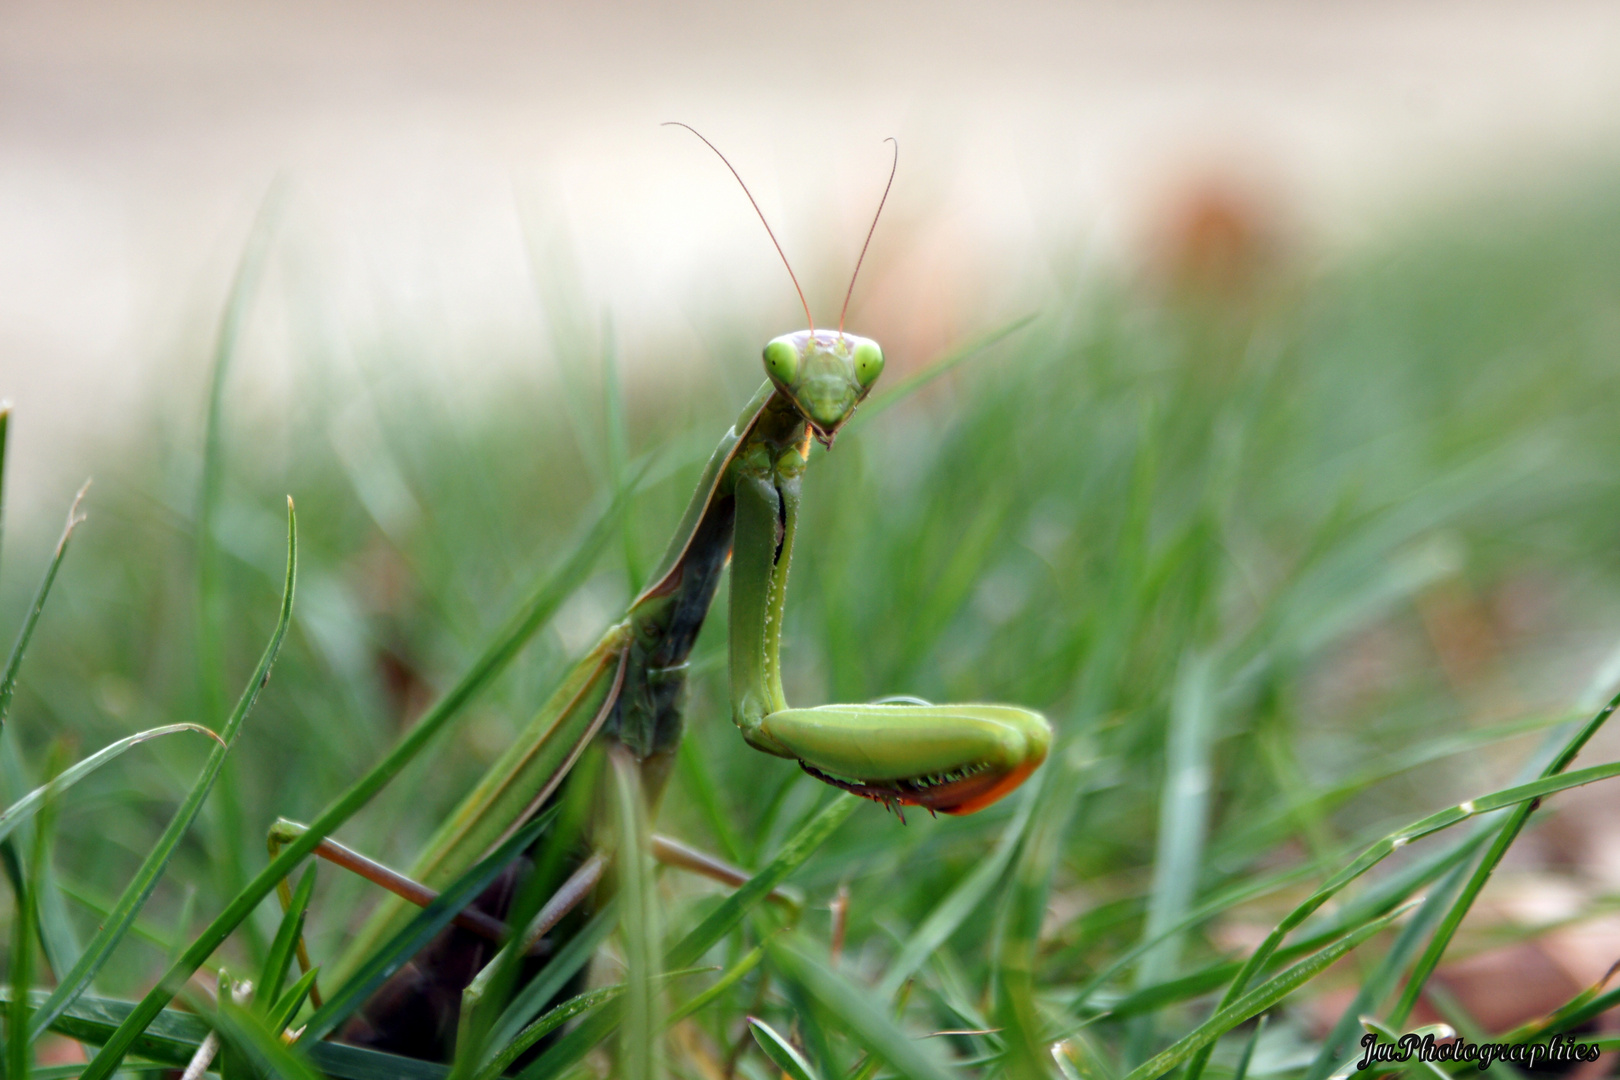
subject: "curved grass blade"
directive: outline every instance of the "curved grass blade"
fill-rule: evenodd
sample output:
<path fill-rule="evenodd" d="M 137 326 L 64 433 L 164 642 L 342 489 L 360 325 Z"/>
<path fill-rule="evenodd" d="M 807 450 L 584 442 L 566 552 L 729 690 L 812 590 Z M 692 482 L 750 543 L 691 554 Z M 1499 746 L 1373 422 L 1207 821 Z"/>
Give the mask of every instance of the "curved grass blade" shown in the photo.
<path fill-rule="evenodd" d="M 863 404 L 860 410 L 846 427 L 857 427 L 871 420 L 874 415 L 909 396 L 917 390 L 952 370 L 963 362 L 973 357 L 1034 322 L 1038 316 L 1032 313 L 1013 320 L 970 341 L 928 366 L 898 381 Z"/>
<path fill-rule="evenodd" d="M 33 790 L 0 813 L 0 840 L 8 837 L 12 831 L 35 814 L 48 798 L 52 798 L 99 768 L 120 756 L 133 746 L 159 737 L 184 731 L 201 733 L 223 745 L 220 736 L 205 726 L 189 723 L 179 723 L 146 730 L 117 741 L 64 771 L 52 781 Z"/>
<path fill-rule="evenodd" d="M 1129 1073 L 1123 1080 L 1150 1080 L 1163 1075 L 1214 1042 L 1221 1035 L 1251 1018 L 1273 1007 L 1346 954 L 1394 922 L 1407 909 L 1403 908 L 1363 926 L 1339 941 L 1279 974 L 1233 1002 L 1220 1008 L 1214 1016 L 1171 1046 Z"/>
<path fill-rule="evenodd" d="M 671 948 L 665 958 L 665 968 L 672 969 L 691 967 L 709 949 L 740 923 L 746 912 L 763 900 L 794 871 L 808 859 L 854 811 L 860 803 L 855 796 L 842 792 L 786 842 L 772 862 L 724 900 L 702 922 Z"/>
<path fill-rule="evenodd" d="M 1352 1050 L 1351 1044 L 1363 1017 L 1373 1013 L 1398 982 L 1401 974 L 1425 937 L 1436 925 L 1461 886 L 1469 868 L 1465 863 L 1454 868 L 1423 902 L 1417 913 L 1401 930 L 1394 943 L 1374 971 L 1363 979 L 1357 993 L 1323 1041 L 1320 1050 L 1305 1074 L 1305 1080 L 1323 1080 L 1334 1071 L 1334 1065 Z"/>
<path fill-rule="evenodd" d="M 793 1080 L 820 1080 L 817 1074 L 811 1065 L 796 1048 L 766 1023 L 750 1015 L 746 1021 L 756 1043 L 769 1059 L 779 1068 L 783 1075 Z"/>
<path fill-rule="evenodd" d="M 1017 810 L 989 855 L 951 890 L 929 914 L 906 942 L 895 961 L 889 966 L 877 991 L 880 998 L 892 999 L 906 981 L 961 925 L 1001 878 L 1027 830 L 1039 788 L 1030 786 L 1022 793 Z"/>
<path fill-rule="evenodd" d="M 1541 779 L 1509 788 L 1442 810 L 1386 837 L 1369 847 L 1360 857 L 1329 880 L 1284 918 L 1247 960 L 1222 999 L 1220 1009 L 1233 1003 L 1276 951 L 1284 937 L 1342 888 L 1407 843 L 1475 816 L 1524 803 L 1522 811 L 1510 816 L 1480 867 L 1489 866 L 1491 853 L 1506 850 L 1502 838 L 1511 827 L 1514 835 L 1535 802 L 1549 794 L 1620 775 L 1620 763 L 1597 766 L 1571 773 L 1555 773 L 1570 762 L 1590 737 L 1620 705 L 1619 694 L 1578 731 L 1548 767 Z M 1200 1053 L 1187 1068 L 1186 1080 L 1197 1080 L 1207 1059 L 1207 1053 Z M 1454 903 L 1452 911 L 1467 898 L 1466 892 Z M 1480 870 L 1473 877 L 1483 886 Z"/>
<path fill-rule="evenodd" d="M 87 519 L 78 511 L 90 484 L 88 480 L 75 496 L 69 510 L 66 524 L 15 641 L 4 670 L 0 677 L 0 727 L 4 724 L 14 693 L 16 681 L 21 662 L 61 565 L 74 529 Z M 3 450 L 3 438 L 0 438 L 0 450 Z"/>
<path fill-rule="evenodd" d="M 1388 1017 L 1396 1028 L 1404 1024 L 1430 976 L 1439 963 L 1462 921 L 1510 846 L 1514 842 L 1537 805 L 1533 802 L 1527 802 L 1515 808 L 1498 830 L 1492 843 L 1461 892 L 1451 906 L 1410 975 L 1400 998 Z M 1620 694 L 1617 694 L 1587 722 L 1576 730 L 1541 773 L 1544 778 L 1562 774 L 1588 742 L 1620 706 Z"/>
<path fill-rule="evenodd" d="M 333 993 L 309 1021 L 304 1037 L 313 1040 L 323 1039 L 353 1013 L 376 988 L 424 946 L 485 888 L 507 865 L 539 837 L 549 827 L 556 816 L 556 807 L 537 816 L 514 833 L 494 851 L 461 876 L 421 911 L 377 953 L 366 961 L 343 986 Z"/>
<path fill-rule="evenodd" d="M 521 1030 L 513 1040 L 499 1051 L 475 1076 L 475 1080 L 498 1080 L 519 1057 L 537 1042 L 569 1021 L 618 998 L 625 990 L 624 984 L 618 984 L 578 995 L 556 1006 Z"/>
<path fill-rule="evenodd" d="M 33 1020 L 29 1038 L 37 1038 L 63 1009 L 83 992 L 128 931 L 208 796 L 243 723 L 267 683 L 289 623 L 293 605 L 297 566 L 297 530 L 295 509 L 289 497 L 287 524 L 287 560 L 283 591 L 276 625 L 256 668 L 233 711 L 219 733 L 220 745 L 215 746 L 190 792 L 72 970 L 63 979 Z"/>
<path fill-rule="evenodd" d="M 871 993 L 828 968 L 802 951 L 780 942 L 774 942 L 766 947 L 771 962 L 788 978 L 801 985 L 819 1005 L 839 1021 L 849 1036 L 900 1074 L 915 1080 L 949 1080 L 952 1074 L 929 1047 L 906 1036 L 889 1018 L 888 1012 Z"/>
<path fill-rule="evenodd" d="M 225 468 L 224 408 L 226 386 L 262 279 L 286 197 L 286 183 L 278 178 L 267 191 L 253 222 L 232 279 L 210 357 L 210 377 L 195 517 L 197 630 L 194 642 L 197 675 L 204 715 L 214 717 L 225 713 L 228 701 L 223 650 L 227 621 L 214 533 Z M 246 879 L 240 857 L 244 832 L 243 813 L 232 766 L 226 765 L 226 782 L 219 786 L 206 837 L 221 895 L 233 895 Z M 246 926 L 250 954 L 257 960 L 265 949 L 255 923 Z"/>
<path fill-rule="evenodd" d="M 275 887 L 323 839 L 358 811 L 428 745 L 434 736 L 504 669 L 514 656 L 584 578 L 614 528 L 622 504 L 615 502 L 591 527 L 568 559 L 554 572 L 544 577 L 524 604 L 508 618 L 484 652 L 451 691 L 406 734 L 388 755 L 342 794 L 240 892 L 166 972 L 158 984 L 136 1005 L 83 1074 L 85 1080 L 106 1080 L 149 1022 L 153 1020 L 192 974 Z"/>

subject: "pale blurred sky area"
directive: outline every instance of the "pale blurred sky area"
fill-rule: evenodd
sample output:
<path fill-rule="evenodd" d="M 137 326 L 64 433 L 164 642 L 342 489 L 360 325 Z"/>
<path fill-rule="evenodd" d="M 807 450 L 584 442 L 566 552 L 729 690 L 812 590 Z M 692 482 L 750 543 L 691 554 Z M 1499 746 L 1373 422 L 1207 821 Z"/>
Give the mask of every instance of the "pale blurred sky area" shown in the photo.
<path fill-rule="evenodd" d="M 1210 177 L 1253 193 L 1321 251 L 1391 234 L 1410 218 L 1478 194 L 1542 190 L 1564 173 L 1610 165 L 1620 144 L 1620 5 L 1611 0 L 1284 2 L 729 2 L 654 4 L 468 2 L 107 2 L 8 0 L 0 6 L 0 393 L 16 403 L 14 476 L 25 490 L 88 434 L 101 434 L 169 389 L 198 399 L 209 337 L 251 222 L 277 176 L 286 188 L 269 287 L 337 349 L 402 339 L 453 370 L 546 361 L 548 333 L 536 293 L 533 251 L 583 310 L 611 316 L 631 364 L 699 356 L 722 321 L 766 338 L 803 322 L 775 255 L 730 176 L 699 142 L 659 121 L 691 122 L 722 147 L 749 182 L 804 279 L 819 321 L 832 319 L 890 162 L 885 136 L 900 140 L 900 172 L 853 308 L 850 328 L 896 335 L 913 363 L 1094 263 L 1130 260 L 1175 192 Z"/>

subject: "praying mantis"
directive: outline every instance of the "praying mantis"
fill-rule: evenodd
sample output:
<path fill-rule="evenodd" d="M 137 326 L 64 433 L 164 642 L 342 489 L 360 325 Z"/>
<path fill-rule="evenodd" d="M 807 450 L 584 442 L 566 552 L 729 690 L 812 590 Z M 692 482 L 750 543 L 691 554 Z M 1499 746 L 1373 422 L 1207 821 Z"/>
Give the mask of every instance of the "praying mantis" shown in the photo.
<path fill-rule="evenodd" d="M 1004 704 L 930 704 L 912 699 L 793 708 L 784 696 L 779 655 L 790 563 L 800 517 L 801 483 L 812 439 L 828 448 L 883 373 L 884 357 L 878 342 L 844 331 L 843 321 L 866 248 L 862 248 L 836 331 L 817 330 L 790 263 L 744 183 L 804 305 L 807 328 L 772 339 L 762 350 L 766 380 L 717 443 L 661 561 L 627 611 L 573 667 L 535 717 L 433 837 L 398 890 L 419 902 L 464 873 L 552 799 L 589 744 L 606 743 L 635 762 L 649 807 L 659 800 L 681 739 L 686 662 L 728 562 L 731 568 L 729 644 L 731 714 L 745 741 L 760 752 L 796 761 L 810 776 L 901 811 L 908 805 L 953 815 L 976 812 L 1015 790 L 1046 759 L 1052 730 L 1039 712 Z M 403 1050 L 396 1011 L 403 991 L 396 985 L 363 1011 L 345 1036 L 380 1048 Z M 387 900 L 349 946 L 349 957 L 362 957 L 410 917 L 407 905 Z M 603 858 L 588 859 L 564 888 L 583 898 L 600 876 Z M 428 1054 L 446 1052 L 441 1033 L 410 1048 Z M 365 862 L 327 841 L 321 850 L 328 857 Z M 713 144 L 689 127 L 709 147 L 742 184 L 741 177 Z M 865 240 L 868 246 L 888 195 L 888 186 Z M 298 827 L 282 822 L 282 842 Z M 388 873 L 370 864 L 374 880 Z M 340 959 L 337 972 L 354 965 Z"/>

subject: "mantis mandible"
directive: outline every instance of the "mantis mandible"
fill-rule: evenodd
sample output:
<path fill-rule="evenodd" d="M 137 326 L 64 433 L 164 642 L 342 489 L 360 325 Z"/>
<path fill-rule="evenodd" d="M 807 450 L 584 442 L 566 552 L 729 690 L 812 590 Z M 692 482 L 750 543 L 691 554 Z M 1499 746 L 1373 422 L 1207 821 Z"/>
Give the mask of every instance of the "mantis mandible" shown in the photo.
<path fill-rule="evenodd" d="M 627 611 L 576 664 L 523 732 L 431 840 L 409 875 L 428 889 L 443 888 L 513 832 L 549 800 L 592 739 L 617 744 L 639 764 L 646 800 L 657 804 L 681 737 L 686 662 L 729 558 L 731 569 L 729 662 L 732 718 L 750 747 L 794 761 L 815 778 L 897 809 L 912 806 L 949 814 L 967 814 L 988 806 L 1018 787 L 1044 761 L 1052 736 L 1040 713 L 1007 704 L 882 703 L 791 707 L 783 694 L 779 653 L 789 569 L 800 513 L 801 483 L 812 438 L 828 447 L 873 388 L 885 365 L 877 342 L 843 331 L 843 320 L 866 247 L 860 253 L 836 331 L 815 329 L 805 297 L 775 236 L 770 234 L 805 309 L 807 328 L 772 339 L 762 350 L 766 380 L 716 446 L 663 557 Z M 361 958 L 409 915 L 403 903 L 385 902 L 349 948 L 349 957 Z M 380 1047 L 397 1048 L 384 1017 L 370 1015 L 375 1037 L 346 1032 Z M 688 127 L 711 148 L 742 185 L 741 176 L 705 137 Z M 865 241 L 869 244 L 888 194 L 887 186 Z M 768 234 L 770 226 L 743 185 Z"/>

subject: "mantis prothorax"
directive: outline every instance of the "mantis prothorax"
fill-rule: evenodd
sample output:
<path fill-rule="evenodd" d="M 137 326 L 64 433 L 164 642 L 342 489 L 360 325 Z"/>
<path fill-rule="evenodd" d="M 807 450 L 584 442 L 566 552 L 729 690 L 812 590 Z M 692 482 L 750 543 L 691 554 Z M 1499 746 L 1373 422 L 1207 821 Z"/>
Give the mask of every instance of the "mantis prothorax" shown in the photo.
<path fill-rule="evenodd" d="M 648 800 L 658 800 L 681 736 L 685 665 L 729 557 L 731 570 L 729 650 L 732 718 L 753 748 L 795 761 L 813 777 L 893 807 L 915 806 L 955 815 L 987 807 L 1019 786 L 1045 759 L 1052 736 L 1045 718 L 1029 709 L 999 704 L 881 703 L 790 707 L 783 694 L 779 653 L 789 567 L 799 519 L 801 480 L 812 438 L 829 446 L 879 379 L 885 361 L 878 343 L 842 330 L 816 330 L 805 303 L 807 328 L 772 339 L 762 351 L 767 379 L 719 441 L 660 563 L 626 613 L 575 666 L 525 730 L 434 837 L 410 875 L 430 888 L 441 888 L 472 865 L 549 799 L 591 739 L 616 742 L 639 763 Z M 353 943 L 349 956 L 362 957 L 403 920 L 403 904 L 385 904 Z"/>

